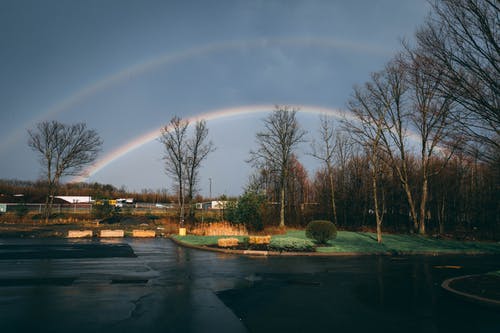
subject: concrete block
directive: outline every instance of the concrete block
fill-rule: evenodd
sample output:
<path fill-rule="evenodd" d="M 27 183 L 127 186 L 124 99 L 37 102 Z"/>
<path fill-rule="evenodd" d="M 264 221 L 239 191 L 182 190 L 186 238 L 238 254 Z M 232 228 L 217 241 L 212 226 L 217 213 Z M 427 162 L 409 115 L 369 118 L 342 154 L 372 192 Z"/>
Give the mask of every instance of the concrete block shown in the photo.
<path fill-rule="evenodd" d="M 218 239 L 218 246 L 221 247 L 234 247 L 238 245 L 238 239 L 236 238 L 222 238 Z"/>
<path fill-rule="evenodd" d="M 79 238 L 92 237 L 93 235 L 93 234 L 92 230 L 72 230 L 68 231 L 68 238 Z"/>
<path fill-rule="evenodd" d="M 133 230 L 132 232 L 132 236 L 134 237 L 143 238 L 147 238 L 156 237 L 156 232 L 153 230 Z"/>
<path fill-rule="evenodd" d="M 99 237 L 104 238 L 110 238 L 108 237 L 115 238 L 119 238 L 124 237 L 124 230 L 119 230 L 101 230 L 100 233 Z"/>
<path fill-rule="evenodd" d="M 249 236 L 249 243 L 252 244 L 269 244 L 271 240 L 271 236 L 269 235 L 267 236 Z"/>

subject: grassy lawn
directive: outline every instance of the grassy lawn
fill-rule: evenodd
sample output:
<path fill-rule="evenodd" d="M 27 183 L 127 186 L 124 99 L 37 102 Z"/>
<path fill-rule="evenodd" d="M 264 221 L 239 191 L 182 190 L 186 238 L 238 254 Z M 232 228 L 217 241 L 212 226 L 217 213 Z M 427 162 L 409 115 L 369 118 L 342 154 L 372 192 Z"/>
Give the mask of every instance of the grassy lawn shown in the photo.
<path fill-rule="evenodd" d="M 448 240 L 441 240 L 413 235 L 395 235 L 383 234 L 383 244 L 377 244 L 375 233 L 339 231 L 335 240 L 331 241 L 325 246 L 317 247 L 316 251 L 326 253 L 344 253 L 351 252 L 372 253 L 374 254 L 391 252 L 420 253 L 424 252 L 433 253 L 491 253 L 500 254 L 500 243 L 478 242 L 467 242 Z M 206 245 L 217 244 L 217 239 L 225 236 L 197 236 L 189 235 L 184 237 L 174 236 L 179 241 L 195 245 Z M 273 239 L 287 237 L 292 237 L 302 239 L 307 239 L 303 230 L 289 230 L 285 235 L 272 235 Z M 244 236 L 236 236 L 236 238 L 243 240 Z"/>
<path fill-rule="evenodd" d="M 174 235 L 172 237 L 181 242 L 193 245 L 201 246 L 212 245 L 216 245 L 219 238 L 224 238 L 228 237 L 233 238 L 237 238 L 241 243 L 245 237 L 246 239 L 246 236 L 202 236 L 188 235 L 184 236 Z"/>
<path fill-rule="evenodd" d="M 497 271 L 489 272 L 488 275 L 492 275 L 497 277 L 500 278 L 500 270 Z"/>

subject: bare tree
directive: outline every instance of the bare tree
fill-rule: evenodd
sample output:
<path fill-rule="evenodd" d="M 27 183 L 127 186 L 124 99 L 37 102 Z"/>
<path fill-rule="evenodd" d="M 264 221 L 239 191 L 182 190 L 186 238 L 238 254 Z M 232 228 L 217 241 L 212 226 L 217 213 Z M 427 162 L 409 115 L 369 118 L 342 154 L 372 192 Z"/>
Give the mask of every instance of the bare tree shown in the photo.
<path fill-rule="evenodd" d="M 343 126 L 351 134 L 354 141 L 360 145 L 367 155 L 368 159 L 371 177 L 371 186 L 373 202 L 373 211 L 375 215 L 376 223 L 377 239 L 378 243 L 382 243 L 382 224 L 384 216 L 385 206 L 384 196 L 379 184 L 379 179 L 384 171 L 383 160 L 382 156 L 383 152 L 381 139 L 387 129 L 385 126 L 386 108 L 377 94 L 374 94 L 375 90 L 371 83 L 366 83 L 364 87 L 355 87 L 353 95 L 348 103 L 348 108 L 356 118 L 358 122 L 343 120 Z M 382 192 L 382 201 L 379 193 Z M 379 77 L 374 73 L 374 78 Z"/>
<path fill-rule="evenodd" d="M 187 154 L 186 150 L 187 130 L 189 123 L 187 120 L 183 120 L 179 117 L 175 116 L 170 120 L 169 124 L 164 126 L 161 131 L 160 141 L 164 146 L 165 152 L 163 158 L 165 162 L 165 172 L 173 178 L 177 189 L 177 196 L 179 207 L 179 219 L 180 227 L 184 227 L 185 203 L 185 174 L 186 158 Z"/>
<path fill-rule="evenodd" d="M 447 95 L 441 94 L 439 87 L 445 70 L 436 65 L 422 50 L 412 50 L 407 48 L 406 52 L 407 58 L 404 63 L 409 92 L 411 113 L 410 120 L 419 137 L 420 151 L 420 185 L 419 230 L 419 234 L 426 234 L 425 223 L 427 215 L 427 209 L 429 182 L 430 177 L 439 173 L 444 167 L 458 145 L 459 141 L 450 142 L 445 149 L 439 146 L 444 144 L 454 130 L 454 123 L 450 120 L 451 98 Z M 431 171 L 431 158 L 437 153 L 441 155 L 443 163 L 438 168 L 435 162 L 435 168 Z"/>
<path fill-rule="evenodd" d="M 279 177 L 280 189 L 280 227 L 285 227 L 285 190 L 288 176 L 289 176 L 288 170 L 291 157 L 298 144 L 303 141 L 305 133 L 300 127 L 296 119 L 296 114 L 298 109 L 287 106 L 276 106 L 274 111 L 264 121 L 264 130 L 256 134 L 258 149 L 250 152 L 250 161 L 256 166 L 268 166 L 271 172 L 277 173 Z"/>
<path fill-rule="evenodd" d="M 367 83 L 363 90 L 356 89 L 350 108 L 360 121 L 360 125 L 352 125 L 353 131 L 362 145 L 368 148 L 372 169 L 376 169 L 377 159 L 381 158 L 395 170 L 406 196 L 414 229 L 424 235 L 426 231 L 425 224 L 427 216 L 428 189 L 430 177 L 438 173 L 444 166 L 430 170 L 431 158 L 439 152 L 445 163 L 451 156 L 453 149 L 446 150 L 440 148 L 453 128 L 449 115 L 452 100 L 447 96 L 442 94 L 439 87 L 442 70 L 436 67 L 432 59 L 426 56 L 422 50 L 413 50 L 407 47 L 406 53 L 398 55 L 382 72 L 372 75 L 372 81 Z M 419 150 L 419 158 L 420 176 L 414 181 L 410 169 L 412 162 L 412 152 Z M 414 138 L 418 139 L 416 147 L 410 147 L 407 141 L 410 134 L 410 128 Z M 376 199 L 376 186 L 374 186 L 374 199 Z M 377 180 L 374 173 L 371 180 Z"/>
<path fill-rule="evenodd" d="M 319 143 L 314 140 L 311 143 L 311 155 L 324 163 L 328 174 L 330 189 L 331 202 L 334 224 L 338 225 L 337 216 L 337 212 L 335 200 L 335 186 L 333 165 L 336 147 L 337 147 L 336 136 L 334 132 L 334 125 L 332 120 L 325 115 L 320 115 L 320 129 L 319 131 L 320 139 Z"/>
<path fill-rule="evenodd" d="M 62 177 L 80 174 L 83 168 L 93 162 L 97 157 L 102 145 L 102 141 L 96 131 L 87 129 L 86 124 L 80 123 L 68 125 L 55 121 L 41 122 L 37 124 L 35 129 L 28 130 L 29 139 L 28 144 L 31 149 L 40 154 L 40 163 L 43 169 L 44 177 L 47 183 L 47 192 L 44 213 L 47 222 L 51 214 L 54 196 L 59 186 Z"/>
<path fill-rule="evenodd" d="M 196 121 L 193 137 L 187 141 L 186 145 L 187 155 L 185 160 L 186 164 L 185 171 L 186 169 L 187 187 L 187 199 L 190 204 L 192 204 L 197 184 L 199 181 L 199 171 L 201 164 L 207 157 L 209 153 L 215 151 L 215 145 L 210 141 L 207 142 L 208 133 L 208 129 L 204 120 Z M 194 211 L 190 208 L 190 217 L 194 217 Z"/>
<path fill-rule="evenodd" d="M 160 142 L 164 144 L 165 152 L 164 157 L 166 173 L 174 179 L 177 191 L 178 203 L 180 208 L 179 213 L 180 224 L 183 228 L 185 216 L 185 207 L 186 201 L 191 204 L 194 197 L 199 179 L 199 171 L 202 161 L 205 160 L 209 153 L 214 151 L 215 147 L 211 141 L 206 142 L 208 135 L 208 129 L 204 120 L 197 121 L 195 125 L 193 136 L 189 139 L 188 134 L 189 121 L 180 118 L 174 115 L 169 124 L 162 128 L 161 133 Z"/>
<path fill-rule="evenodd" d="M 488 161 L 498 161 L 500 146 L 500 27 L 499 16 L 500 8 L 498 0 L 441 0 L 433 2 L 433 12 L 426 24 L 417 34 L 418 45 L 433 59 L 436 67 L 442 69 L 438 82 L 443 94 L 449 96 L 460 106 L 455 108 L 455 119 L 462 123 L 462 129 L 468 137 L 472 139 L 475 144 L 479 143 L 483 146 L 481 158 Z"/>
<path fill-rule="evenodd" d="M 405 70 L 401 60 L 401 55 L 399 55 L 387 65 L 383 71 L 374 74 L 370 83 L 367 88 L 374 101 L 375 105 L 382 111 L 382 114 L 376 114 L 375 118 L 380 124 L 382 131 L 378 131 L 380 136 L 380 147 L 383 151 L 385 162 L 393 168 L 398 178 L 406 196 L 414 229 L 418 231 L 418 218 L 415 199 L 412 190 L 410 166 L 410 153 L 407 140 L 408 138 L 409 118 L 411 114 L 405 104 L 405 100 L 408 89 Z"/>

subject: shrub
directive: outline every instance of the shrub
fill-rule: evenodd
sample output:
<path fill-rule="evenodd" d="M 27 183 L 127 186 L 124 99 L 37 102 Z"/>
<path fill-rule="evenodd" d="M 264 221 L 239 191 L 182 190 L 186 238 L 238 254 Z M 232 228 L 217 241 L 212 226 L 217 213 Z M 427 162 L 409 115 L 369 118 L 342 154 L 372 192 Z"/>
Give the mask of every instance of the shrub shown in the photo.
<path fill-rule="evenodd" d="M 309 252 L 314 251 L 315 248 L 313 242 L 309 240 L 292 237 L 282 237 L 280 238 L 271 238 L 271 241 L 269 245 L 269 249 L 274 251 L 297 252 Z"/>
<path fill-rule="evenodd" d="M 63 213 L 52 213 L 49 217 L 49 219 L 62 219 L 67 218 L 67 214 Z M 44 215 L 42 214 L 35 214 L 31 217 L 33 221 L 34 220 L 41 220 L 45 219 Z"/>
<path fill-rule="evenodd" d="M 335 226 L 332 222 L 328 221 L 320 220 L 315 220 L 317 221 L 312 221 L 307 225 L 306 230 L 306 237 L 313 239 L 319 244 L 326 244 L 330 239 L 335 239 L 337 235 L 337 231 Z"/>
<path fill-rule="evenodd" d="M 226 210 L 228 220 L 234 223 L 243 224 L 251 231 L 262 231 L 264 226 L 263 221 L 262 210 L 264 205 L 265 199 L 263 195 L 250 191 L 246 191 L 239 199 L 236 204 L 229 204 Z"/>
<path fill-rule="evenodd" d="M 146 219 L 154 221 L 160 219 L 160 217 L 156 215 L 149 213 L 148 213 L 145 215 Z"/>

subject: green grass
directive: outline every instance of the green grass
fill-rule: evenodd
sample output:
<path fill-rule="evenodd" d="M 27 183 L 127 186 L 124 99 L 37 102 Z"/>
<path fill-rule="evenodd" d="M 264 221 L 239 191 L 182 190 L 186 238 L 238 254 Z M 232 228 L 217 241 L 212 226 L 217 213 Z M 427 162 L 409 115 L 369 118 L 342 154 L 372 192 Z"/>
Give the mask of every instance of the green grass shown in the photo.
<path fill-rule="evenodd" d="M 415 235 L 395 235 L 383 234 L 383 244 L 378 244 L 376 240 L 376 234 L 363 232 L 349 232 L 343 231 L 338 233 L 337 239 L 328 242 L 328 246 L 316 248 L 318 252 L 359 252 L 378 253 L 391 252 L 420 253 L 424 252 L 429 253 L 492 253 L 496 253 L 500 254 L 500 244 L 496 243 L 476 242 L 465 242 L 449 240 L 441 240 Z"/>
<path fill-rule="evenodd" d="M 500 278 L 500 270 L 496 271 L 495 271 L 487 273 L 488 275 L 492 275 L 497 277 Z"/>
<path fill-rule="evenodd" d="M 193 245 L 202 246 L 212 245 L 216 245 L 219 238 L 225 238 L 229 237 L 232 238 L 236 238 L 240 241 L 238 242 L 242 242 L 247 238 L 249 237 L 245 236 L 202 236 L 188 235 L 184 236 L 174 235 L 172 237 L 181 242 Z"/>
<path fill-rule="evenodd" d="M 450 240 L 441 240 L 414 235 L 397 235 L 383 234 L 383 244 L 377 244 L 375 233 L 339 231 L 336 239 L 329 241 L 326 246 L 317 247 L 315 251 L 326 253 L 345 253 L 349 252 L 370 253 L 376 254 L 381 253 L 445 253 L 451 254 L 456 253 L 483 253 L 500 254 L 500 243 L 484 242 L 466 242 Z M 217 244 L 217 239 L 225 237 L 235 237 L 242 241 L 246 237 L 242 236 L 197 236 L 189 235 L 184 237 L 178 236 L 173 236 L 176 240 L 194 245 L 210 245 Z M 272 238 L 277 239 L 290 237 L 307 240 L 304 230 L 289 230 L 285 235 L 273 235 Z"/>

